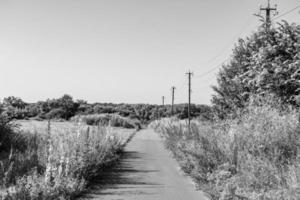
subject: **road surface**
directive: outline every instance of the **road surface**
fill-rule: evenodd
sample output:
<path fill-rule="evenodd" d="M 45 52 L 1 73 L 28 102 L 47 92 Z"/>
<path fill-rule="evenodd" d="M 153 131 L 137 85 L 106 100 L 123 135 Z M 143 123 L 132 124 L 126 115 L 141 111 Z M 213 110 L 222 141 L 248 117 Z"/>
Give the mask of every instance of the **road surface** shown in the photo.
<path fill-rule="evenodd" d="M 183 174 L 180 170 L 178 163 L 173 159 L 168 151 L 164 147 L 157 133 L 150 129 L 139 131 L 131 142 L 127 145 L 123 154 L 118 164 L 112 168 L 107 170 L 94 180 L 91 187 L 88 192 L 78 199 L 87 200 L 87 199 L 94 200 L 204 200 L 206 199 L 201 191 L 196 191 L 191 179 Z"/>

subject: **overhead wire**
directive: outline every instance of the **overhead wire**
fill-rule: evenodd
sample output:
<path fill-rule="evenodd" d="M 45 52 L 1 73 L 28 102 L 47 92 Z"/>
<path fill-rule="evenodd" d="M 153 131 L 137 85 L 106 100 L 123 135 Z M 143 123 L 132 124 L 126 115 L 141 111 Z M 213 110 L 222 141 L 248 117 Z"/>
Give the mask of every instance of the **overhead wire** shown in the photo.
<path fill-rule="evenodd" d="M 210 59 L 208 60 L 207 64 L 211 63 L 217 59 L 219 57 L 224 54 L 224 53 L 232 44 L 236 39 L 238 37 L 240 37 L 245 30 L 249 25 L 249 23 L 251 23 L 253 19 L 251 16 L 250 18 L 248 18 L 245 24 L 235 36 L 233 40 L 232 40 L 228 43 L 227 43 L 225 47 L 214 56 Z M 193 77 L 196 78 L 200 78 L 205 76 L 209 74 L 217 69 L 227 61 L 229 59 L 226 59 L 221 63 L 218 65 L 217 65 L 209 70 L 199 75 Z M 176 93 L 180 95 L 182 90 L 186 84 L 187 80 L 185 79 L 183 79 L 183 80 L 179 86 Z"/>
<path fill-rule="evenodd" d="M 229 59 L 230 58 L 226 59 L 222 62 L 209 70 L 199 75 L 195 76 L 193 77 L 195 78 L 201 78 L 211 73 L 217 69 L 221 66 L 225 64 Z M 293 8 L 294 9 L 289 10 L 278 16 L 272 19 L 274 20 L 278 19 L 298 9 L 300 9 L 300 5 L 297 6 Z M 223 49 L 222 53 L 219 53 L 211 59 L 210 58 L 209 62 L 213 61 L 221 55 L 222 55 L 225 50 L 227 50 L 228 46 L 231 44 L 232 44 L 232 41 L 230 44 L 229 42 L 227 46 L 226 44 L 226 48 Z M 248 25 L 248 23 L 246 23 L 247 25 L 247 26 L 246 26 L 242 28 L 240 32 L 239 32 L 235 38 L 236 40 L 236 38 L 241 36 L 241 35 L 244 31 L 246 27 L 248 27 Z M 234 41 L 235 41 L 234 39 L 233 43 Z"/>
<path fill-rule="evenodd" d="M 222 55 L 223 55 L 223 54 L 232 44 L 233 43 L 236 41 L 236 38 L 240 37 L 243 33 L 248 26 L 249 28 L 249 24 L 253 21 L 253 16 L 252 16 L 250 17 L 249 17 L 245 23 L 245 27 L 244 25 L 239 31 L 233 38 L 232 40 L 231 40 L 227 43 L 226 44 L 224 48 L 214 56 L 206 62 L 206 64 L 210 64 L 211 62 L 215 61 L 215 59 Z"/>
<path fill-rule="evenodd" d="M 226 44 L 224 48 L 222 48 L 222 51 L 221 51 L 211 58 L 205 65 L 207 65 L 211 63 L 217 59 L 219 57 L 224 54 L 224 53 L 236 40 L 236 38 L 239 38 L 244 32 L 247 27 L 249 27 L 249 24 L 252 23 L 253 19 L 254 19 L 252 15 L 251 17 L 248 18 L 245 23 L 245 26 L 242 27 L 236 35 L 235 35 L 233 40 L 230 40 L 230 42 Z M 219 64 L 208 71 L 194 77 L 201 77 L 205 76 L 220 67 L 220 64 Z M 227 58 L 226 60 L 221 63 L 221 65 L 228 60 Z"/>
<path fill-rule="evenodd" d="M 217 69 L 221 66 L 227 61 L 230 59 L 227 59 L 225 60 L 221 63 L 218 65 L 217 65 L 209 70 L 201 74 L 194 77 L 195 78 L 200 78 L 205 76 L 209 74 Z M 273 19 L 274 20 L 278 19 L 298 9 L 300 9 L 300 5 L 297 6 L 293 8 L 294 9 L 289 10 L 278 16 Z M 237 36 L 237 37 L 241 37 L 239 36 L 245 31 L 243 30 L 247 27 L 243 27 L 243 28 L 239 33 Z M 214 56 L 212 60 L 213 60 L 219 56 Z M 226 47 L 225 49 L 227 49 Z"/>
<path fill-rule="evenodd" d="M 209 70 L 199 75 L 193 77 L 196 78 L 201 78 L 205 76 L 218 69 L 220 69 L 218 68 L 226 63 L 224 62 L 226 62 L 230 59 L 228 58 L 226 59 L 222 62 L 217 65 Z"/>
<path fill-rule="evenodd" d="M 238 33 L 238 34 L 235 35 L 233 40 L 226 44 L 224 48 L 223 48 L 214 56 L 206 62 L 206 65 L 213 62 L 222 55 L 224 54 L 224 53 L 236 40 L 238 38 L 242 35 L 247 27 L 249 27 L 249 24 L 252 23 L 253 18 L 251 16 L 246 22 L 245 24 Z M 224 61 L 217 65 L 213 67 L 209 70 L 205 72 L 198 75 L 194 76 L 194 78 L 201 78 L 213 72 L 218 69 L 219 69 L 219 67 L 225 64 L 230 58 L 228 58 L 224 60 Z M 294 9 L 289 10 L 278 16 L 273 18 L 273 20 L 279 19 L 280 18 L 300 8 L 300 5 L 297 6 L 293 8 Z M 185 77 L 177 89 L 177 93 L 181 94 L 181 90 L 185 87 L 183 86 L 186 85 L 187 79 L 186 81 Z"/>
<path fill-rule="evenodd" d="M 273 18 L 273 20 L 279 19 L 280 18 L 298 9 L 299 7 L 300 9 L 300 5 L 297 6 L 293 8 L 294 9 L 289 10 L 278 16 Z"/>

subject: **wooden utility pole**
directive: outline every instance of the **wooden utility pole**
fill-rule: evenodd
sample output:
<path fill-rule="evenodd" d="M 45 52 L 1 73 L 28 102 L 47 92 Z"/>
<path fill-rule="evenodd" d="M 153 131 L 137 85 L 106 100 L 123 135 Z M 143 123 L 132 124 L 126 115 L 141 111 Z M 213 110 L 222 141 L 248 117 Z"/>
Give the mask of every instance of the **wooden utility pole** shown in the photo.
<path fill-rule="evenodd" d="M 174 93 L 176 88 L 174 86 L 171 88 L 172 94 L 172 100 L 171 111 L 171 115 L 175 114 L 174 113 Z"/>
<path fill-rule="evenodd" d="M 270 0 L 268 0 L 268 6 L 264 8 L 260 8 L 261 11 L 265 11 L 266 12 L 266 16 L 265 21 L 266 19 L 265 25 L 267 30 L 269 30 L 269 29 L 271 25 L 271 12 L 273 11 L 277 11 L 277 10 L 276 6 L 275 8 L 272 8 L 270 5 Z"/>
<path fill-rule="evenodd" d="M 164 106 L 165 98 L 165 96 L 162 96 L 162 106 Z"/>
<path fill-rule="evenodd" d="M 190 123 L 191 119 L 190 112 L 191 96 L 191 76 L 194 74 L 190 71 L 187 73 L 186 73 L 188 76 L 188 118 L 189 132 L 190 130 Z"/>

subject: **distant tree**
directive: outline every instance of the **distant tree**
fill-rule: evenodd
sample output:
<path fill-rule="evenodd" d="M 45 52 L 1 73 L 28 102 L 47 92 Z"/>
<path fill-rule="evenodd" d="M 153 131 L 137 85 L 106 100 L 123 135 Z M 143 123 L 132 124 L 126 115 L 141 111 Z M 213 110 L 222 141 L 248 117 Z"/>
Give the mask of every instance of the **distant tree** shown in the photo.
<path fill-rule="evenodd" d="M 37 103 L 38 107 L 39 107 L 40 111 L 39 117 L 44 118 L 53 118 L 51 117 L 59 118 L 68 119 L 76 114 L 78 110 L 79 104 L 73 101 L 73 100 L 72 96 L 66 94 L 61 97 L 62 98 L 54 99 L 47 99 L 45 102 L 41 101 Z"/>
<path fill-rule="evenodd" d="M 56 108 L 59 108 L 64 111 L 64 114 L 61 114 L 61 110 L 59 113 L 63 116 L 60 116 L 65 119 L 69 119 L 70 117 L 74 116 L 79 106 L 79 104 L 78 104 L 73 101 L 73 97 L 69 95 L 65 94 L 60 98 L 56 100 L 58 107 Z"/>
<path fill-rule="evenodd" d="M 92 106 L 88 104 L 88 102 L 84 100 L 78 100 L 76 101 L 77 107 L 78 107 L 76 112 L 77 114 L 81 114 L 85 113 L 88 114 L 92 112 L 91 109 L 92 111 Z"/>
<path fill-rule="evenodd" d="M 93 112 L 96 113 L 100 114 L 103 113 L 109 113 L 107 114 L 114 113 L 115 111 L 115 107 L 111 105 L 106 105 L 108 104 L 104 105 L 106 104 L 101 105 L 99 104 L 95 104 L 93 108 Z"/>
<path fill-rule="evenodd" d="M 34 117 L 38 115 L 39 115 L 40 111 L 40 108 L 37 103 L 31 103 L 27 105 L 26 105 L 25 109 L 24 109 L 26 113 L 27 117 Z"/>
<path fill-rule="evenodd" d="M 3 105 L 6 106 L 12 106 L 12 107 L 21 109 L 25 108 L 26 104 L 21 98 L 12 96 L 10 96 L 3 99 Z"/>

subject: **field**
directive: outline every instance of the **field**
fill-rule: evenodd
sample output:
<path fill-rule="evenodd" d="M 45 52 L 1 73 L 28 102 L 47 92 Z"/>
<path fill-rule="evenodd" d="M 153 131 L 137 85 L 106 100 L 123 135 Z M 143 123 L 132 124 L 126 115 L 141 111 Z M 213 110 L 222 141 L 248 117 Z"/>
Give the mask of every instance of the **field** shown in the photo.
<path fill-rule="evenodd" d="M 68 122 L 28 121 L 14 121 L 18 126 L 13 128 L 13 137 L 10 138 L 11 144 L 10 150 L 5 153 L 2 152 L 0 165 L 1 169 L 0 173 L 1 181 L 0 199 L 64 199 L 73 199 L 85 189 L 90 179 L 97 175 L 103 168 L 109 166 L 117 159 L 120 152 L 134 133 L 136 129 L 129 129 L 95 126 L 90 126 L 76 123 Z"/>
<path fill-rule="evenodd" d="M 17 120 L 16 123 L 20 125 L 20 129 L 26 132 L 34 133 L 36 130 L 38 133 L 42 133 L 46 134 L 47 127 L 48 123 L 47 121 L 24 120 Z M 80 126 L 78 123 L 74 123 L 69 121 L 65 121 L 61 122 L 57 121 L 53 121 L 52 123 L 51 121 L 51 127 L 52 131 L 57 132 L 63 133 L 64 132 L 71 132 L 76 133 L 76 129 Z M 116 137 L 121 140 L 123 144 L 130 136 L 135 130 L 136 129 L 130 129 L 115 127 L 107 127 L 105 128 L 109 133 L 109 135 L 112 135 Z M 91 128 L 94 126 L 86 126 Z"/>

